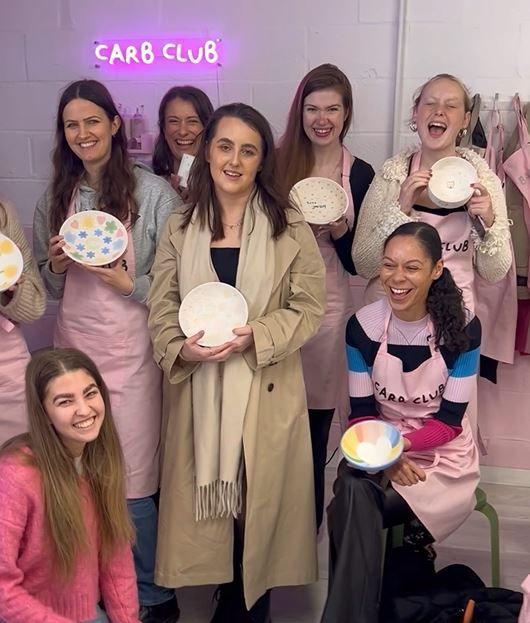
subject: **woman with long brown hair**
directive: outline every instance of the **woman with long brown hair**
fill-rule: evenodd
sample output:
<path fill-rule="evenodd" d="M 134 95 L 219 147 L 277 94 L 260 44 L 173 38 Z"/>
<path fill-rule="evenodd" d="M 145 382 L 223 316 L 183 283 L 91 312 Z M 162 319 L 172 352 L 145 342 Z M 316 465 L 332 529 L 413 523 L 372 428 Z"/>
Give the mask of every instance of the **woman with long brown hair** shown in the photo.
<path fill-rule="evenodd" d="M 24 393 L 24 372 L 30 356 L 20 325 L 33 322 L 39 319 L 44 312 L 46 304 L 45 290 L 35 261 L 14 208 L 9 202 L 0 202 L 0 233 L 9 238 L 0 240 L 0 255 L 10 252 L 14 244 L 20 249 L 23 259 L 23 272 L 16 283 L 0 292 L 0 445 L 14 435 L 27 431 L 27 424 Z M 4 275 L 0 271 L 0 284 Z"/>
<path fill-rule="evenodd" d="M 49 349 L 35 354 L 26 369 L 26 391 L 29 432 L 11 439 L 0 449 L 0 527 L 2 538 L 0 553 L 0 619 L 5 623 L 26 623 L 83 621 L 97 623 L 138 623 L 138 602 L 131 545 L 134 535 L 126 504 L 124 460 L 111 412 L 109 392 L 95 364 L 84 354 L 73 349 Z M 101 599 L 107 614 L 97 605 Z"/>
<path fill-rule="evenodd" d="M 316 579 L 316 544 L 311 457 L 309 428 L 299 349 L 317 330 L 324 307 L 324 267 L 313 236 L 299 211 L 293 209 L 278 186 L 274 142 L 269 124 L 259 112 L 246 104 L 230 104 L 217 109 L 207 126 L 191 175 L 191 201 L 184 213 L 171 215 L 160 243 L 153 268 L 149 323 L 153 340 L 155 358 L 166 375 L 168 418 L 164 439 L 156 581 L 169 587 L 221 583 L 219 603 L 211 623 L 268 623 L 270 590 L 273 586 L 306 584 Z M 235 339 L 211 348 L 198 345 L 202 332 L 186 337 L 179 323 L 180 302 L 193 287 L 218 280 L 238 288 L 248 304 L 249 323 L 233 329 Z"/>
<path fill-rule="evenodd" d="M 357 213 L 374 175 L 371 165 L 352 155 L 343 142 L 352 122 L 353 112 L 352 87 L 346 75 L 334 65 L 324 64 L 310 71 L 302 80 L 296 92 L 289 114 L 286 130 L 280 141 L 278 152 L 279 169 L 282 173 L 284 186 L 287 192 L 300 180 L 309 177 L 326 177 L 340 184 L 348 194 L 349 202 L 348 210 L 342 218 L 325 226 L 312 228 L 326 266 L 326 285 L 327 301 L 326 312 L 319 333 L 301 349 L 309 410 L 313 454 L 317 527 L 322 523 L 324 499 L 324 472 L 329 431 L 335 410 L 341 407 L 346 417 L 348 396 L 346 366 L 342 344 L 347 320 L 354 311 L 351 275 L 357 274 L 350 258 Z"/>
<path fill-rule="evenodd" d="M 193 86 L 176 86 L 169 89 L 161 100 L 158 113 L 158 122 L 159 134 L 156 140 L 153 154 L 152 165 L 154 173 L 167 179 L 179 194 L 185 194 L 185 190 L 181 185 L 181 179 L 177 176 L 183 154 L 196 156 L 200 145 L 200 139 L 206 125 L 214 110 L 212 103 L 204 91 Z"/>
<path fill-rule="evenodd" d="M 126 463 L 128 502 L 137 533 L 135 556 L 142 619 L 151 623 L 176 621 L 179 613 L 173 592 L 157 587 L 153 581 L 157 520 L 156 495 L 159 484 L 159 454 L 161 415 L 161 374 L 154 362 L 147 322 L 146 300 L 151 281 L 149 273 L 154 259 L 155 249 L 167 216 L 182 203 L 180 198 L 165 181 L 130 161 L 126 149 L 126 137 L 121 119 L 109 92 L 101 83 L 91 80 L 82 80 L 70 84 L 61 95 L 56 122 L 56 145 L 53 153 L 54 173 L 50 188 L 38 202 L 34 220 L 35 255 L 45 284 L 52 297 L 61 300 L 54 339 L 55 346 L 79 348 L 93 358 L 108 383 Z M 58 231 L 66 218 L 87 210 L 99 210 L 113 215 L 125 225 L 128 234 L 126 251 L 118 260 L 106 267 L 95 267 L 73 262 L 63 251 L 65 241 Z"/>

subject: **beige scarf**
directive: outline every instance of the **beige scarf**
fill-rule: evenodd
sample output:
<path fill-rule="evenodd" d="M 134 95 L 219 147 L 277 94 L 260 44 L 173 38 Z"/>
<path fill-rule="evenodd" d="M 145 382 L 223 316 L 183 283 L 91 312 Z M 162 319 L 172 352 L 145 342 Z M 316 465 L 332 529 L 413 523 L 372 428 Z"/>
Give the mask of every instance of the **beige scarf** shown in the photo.
<path fill-rule="evenodd" d="M 225 363 L 202 363 L 192 375 L 192 400 L 195 472 L 195 520 L 239 515 L 242 507 L 242 448 L 243 424 L 249 400 L 253 373 L 241 353 L 233 353 Z M 249 320 L 263 316 L 272 291 L 274 272 L 274 243 L 272 239 L 270 223 L 262 208 L 259 198 L 255 196 L 247 203 L 242 229 L 241 246 L 236 281 L 236 286 L 245 297 L 249 310 Z M 187 228 L 182 250 L 180 280 L 180 293 L 182 298 L 193 288 L 205 282 L 219 281 L 212 264 L 210 255 L 211 233 L 208 227 L 201 228 L 198 217 L 194 216 Z"/>

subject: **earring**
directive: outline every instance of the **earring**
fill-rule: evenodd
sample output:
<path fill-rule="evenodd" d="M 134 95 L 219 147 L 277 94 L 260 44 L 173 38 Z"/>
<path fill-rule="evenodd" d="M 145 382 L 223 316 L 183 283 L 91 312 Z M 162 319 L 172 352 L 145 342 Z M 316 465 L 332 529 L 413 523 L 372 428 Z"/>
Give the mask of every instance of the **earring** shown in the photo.
<path fill-rule="evenodd" d="M 410 131 L 415 133 L 416 131 L 417 133 L 417 124 L 413 119 L 411 122 L 410 120 L 409 127 Z"/>
<path fill-rule="evenodd" d="M 468 132 L 467 128 L 463 128 L 459 131 L 458 135 L 460 139 L 461 138 L 467 135 Z"/>

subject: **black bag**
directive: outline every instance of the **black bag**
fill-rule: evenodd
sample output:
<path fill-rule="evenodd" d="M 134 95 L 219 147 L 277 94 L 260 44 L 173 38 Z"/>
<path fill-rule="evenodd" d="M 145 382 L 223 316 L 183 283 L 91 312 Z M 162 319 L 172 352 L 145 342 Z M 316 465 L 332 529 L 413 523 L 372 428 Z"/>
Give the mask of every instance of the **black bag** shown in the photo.
<path fill-rule="evenodd" d="M 451 565 L 435 573 L 434 563 L 424 550 L 404 547 L 392 550 L 386 564 L 380 615 L 380 623 L 461 623 L 465 607 L 470 599 L 475 600 L 473 623 L 516 623 L 522 604 L 522 594 L 504 589 L 486 588 L 479 576 L 471 569 L 464 565 Z"/>

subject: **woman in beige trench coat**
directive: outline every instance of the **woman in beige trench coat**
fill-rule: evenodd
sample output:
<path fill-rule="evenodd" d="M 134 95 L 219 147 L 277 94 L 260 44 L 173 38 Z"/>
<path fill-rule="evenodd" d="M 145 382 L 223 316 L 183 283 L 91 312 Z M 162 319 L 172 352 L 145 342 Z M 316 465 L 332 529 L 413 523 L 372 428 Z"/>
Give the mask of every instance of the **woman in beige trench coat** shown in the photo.
<path fill-rule="evenodd" d="M 162 586 L 173 587 L 221 583 L 220 601 L 212 622 L 268 621 L 269 588 L 281 585 L 297 585 L 316 581 L 316 539 L 312 462 L 307 409 L 299 349 L 317 330 L 325 307 L 324 267 L 313 235 L 301 216 L 277 190 L 273 137 L 266 119 L 248 105 L 234 104 L 218 108 L 205 130 L 202 147 L 192 170 L 191 185 L 192 203 L 185 212 L 170 215 L 155 258 L 150 303 L 150 324 L 156 360 L 165 372 L 167 413 L 164 431 L 156 580 Z M 236 339 L 213 349 L 197 345 L 202 333 L 186 338 L 178 323 L 179 302 L 188 291 L 202 282 L 221 280 L 239 288 L 249 304 L 249 324 L 236 330 Z M 235 439 L 236 477 L 228 478 L 225 457 Z M 214 483 L 204 478 L 204 472 L 214 473 Z M 240 426 L 234 416 L 243 406 Z M 214 418 L 208 414 L 215 402 Z M 211 449 L 205 454 L 204 443 Z"/>

